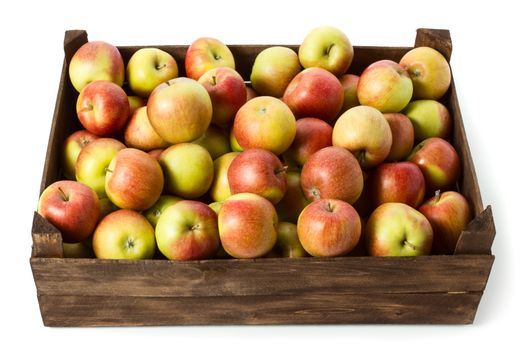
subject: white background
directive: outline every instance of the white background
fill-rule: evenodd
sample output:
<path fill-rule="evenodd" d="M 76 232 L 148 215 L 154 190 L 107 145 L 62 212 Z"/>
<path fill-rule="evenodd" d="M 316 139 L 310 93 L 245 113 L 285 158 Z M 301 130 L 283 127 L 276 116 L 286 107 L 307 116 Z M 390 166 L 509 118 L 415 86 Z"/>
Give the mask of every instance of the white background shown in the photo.
<path fill-rule="evenodd" d="M 46 1 L 3 1 L 0 7 L 0 100 L 1 183 L 0 330 L 2 347 L 22 348 L 33 345 L 45 349 L 124 348 L 128 349 L 173 348 L 283 348 L 326 348 L 332 346 L 351 348 L 417 348 L 421 349 L 460 348 L 487 348 L 518 338 L 522 301 L 520 248 L 522 244 L 520 228 L 516 226 L 520 218 L 520 148 L 522 60 L 520 36 L 522 29 L 513 4 L 500 0 L 484 2 L 432 1 L 299 1 L 259 1 L 258 5 L 248 1 L 132 1 L 65 1 L 60 5 L 51 5 Z M 496 260 L 473 326 L 362 326 L 176 327 L 65 329 L 43 327 L 29 263 L 31 222 L 38 198 L 40 181 L 63 57 L 62 39 L 65 29 L 87 29 L 90 40 L 105 40 L 116 45 L 189 44 L 199 36 L 213 36 L 229 44 L 299 43 L 310 29 L 325 24 L 337 26 L 347 34 L 354 45 L 404 46 L 413 45 L 416 27 L 450 28 L 454 47 L 452 65 L 463 116 L 479 179 L 484 203 L 492 205 L 497 232 L 493 248 Z"/>

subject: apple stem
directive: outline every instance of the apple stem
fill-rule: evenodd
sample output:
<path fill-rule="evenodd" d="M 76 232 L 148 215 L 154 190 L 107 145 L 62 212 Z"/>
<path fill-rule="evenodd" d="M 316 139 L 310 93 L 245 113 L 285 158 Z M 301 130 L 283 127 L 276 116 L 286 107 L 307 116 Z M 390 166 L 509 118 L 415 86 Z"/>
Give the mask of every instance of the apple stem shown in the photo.
<path fill-rule="evenodd" d="M 406 240 L 404 240 L 403 245 L 407 246 L 412 249 L 415 250 L 416 250 L 416 247 L 412 244 Z"/>
<path fill-rule="evenodd" d="M 63 200 L 65 201 L 69 201 L 69 196 L 63 191 L 61 187 L 58 187 L 58 189 L 61 194 Z"/>
<path fill-rule="evenodd" d="M 215 75 L 213 75 L 212 78 L 212 83 L 210 83 L 214 86 L 217 85 L 217 80 Z"/>
<path fill-rule="evenodd" d="M 334 208 L 334 207 L 330 201 L 328 201 L 327 204 L 327 211 L 332 212 L 333 212 Z"/>
<path fill-rule="evenodd" d="M 327 47 L 327 48 L 325 52 L 325 56 L 328 56 L 330 52 L 330 51 L 334 45 L 333 43 L 331 44 Z"/>
<path fill-rule="evenodd" d="M 435 193 L 434 199 L 435 203 L 438 203 L 441 197 L 441 193 L 440 189 L 438 190 L 436 190 Z"/>

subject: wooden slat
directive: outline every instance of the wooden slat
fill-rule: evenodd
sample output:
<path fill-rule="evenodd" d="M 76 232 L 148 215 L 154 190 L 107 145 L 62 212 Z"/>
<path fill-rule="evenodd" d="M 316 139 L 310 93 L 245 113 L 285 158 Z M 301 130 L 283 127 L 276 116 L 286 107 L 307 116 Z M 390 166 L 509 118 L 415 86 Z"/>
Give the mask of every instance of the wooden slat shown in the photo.
<path fill-rule="evenodd" d="M 374 293 L 455 292 L 472 292 L 484 290 L 494 258 L 489 255 L 453 256 L 395 257 L 389 258 L 363 257 L 241 260 L 214 260 L 183 262 L 174 262 L 163 260 L 150 260 L 138 261 L 86 259 L 57 259 L 31 258 L 31 265 L 39 293 L 49 295 L 148 296 L 180 296 L 189 297 L 263 295 L 300 293 L 308 291 L 319 291 L 343 294 Z"/>
<path fill-rule="evenodd" d="M 441 53 L 450 62 L 452 51 L 452 43 L 450 34 L 449 30 L 443 29 L 418 28 L 417 30 L 415 42 L 415 47 L 424 46 L 432 47 Z"/>
<path fill-rule="evenodd" d="M 473 322 L 482 292 L 459 294 L 360 294 L 347 296 L 326 293 L 301 295 L 297 297 L 292 295 L 278 295 L 264 296 L 187 298 L 166 297 L 160 298 L 111 296 L 81 296 L 39 295 L 43 321 L 46 326 L 120 326 L 167 325 L 274 324 L 350 324 L 354 323 L 371 324 L 387 323 L 402 324 L 467 324 Z"/>
<path fill-rule="evenodd" d="M 489 205 L 485 210 L 471 221 L 462 233 L 456 245 L 455 254 L 491 254 L 491 248 L 496 232 L 491 207 Z"/>
<path fill-rule="evenodd" d="M 62 237 L 57 228 L 51 224 L 35 211 L 33 218 L 32 233 L 33 246 L 32 247 L 32 257 L 57 258 L 63 258 L 63 248 Z"/>

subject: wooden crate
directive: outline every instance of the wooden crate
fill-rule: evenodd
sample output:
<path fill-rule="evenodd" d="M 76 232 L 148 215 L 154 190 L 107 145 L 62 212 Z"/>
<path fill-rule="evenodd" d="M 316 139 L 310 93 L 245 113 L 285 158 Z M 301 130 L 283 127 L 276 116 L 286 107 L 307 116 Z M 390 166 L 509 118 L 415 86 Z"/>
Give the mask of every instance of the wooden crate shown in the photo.
<path fill-rule="evenodd" d="M 495 233 L 491 207 L 484 209 L 453 82 L 444 100 L 454 118 L 454 143 L 464 165 L 458 188 L 471 201 L 474 217 L 461 236 L 454 255 L 411 257 L 357 257 L 288 259 L 274 258 L 239 260 L 234 259 L 181 262 L 161 260 L 128 261 L 124 260 L 64 259 L 60 232 L 35 212 L 32 230 L 33 246 L 30 260 L 43 322 L 47 326 L 110 326 L 220 324 L 348 324 L 352 323 L 443 324 L 472 324 L 494 260 L 490 250 Z M 68 63 L 74 53 L 87 39 L 86 31 L 66 31 L 64 43 L 65 55 L 41 186 L 41 190 L 60 178 L 59 158 L 61 145 L 66 136 L 81 126 L 74 117 L 77 94 L 68 79 Z M 355 60 L 349 72 L 359 73 L 371 62 L 381 59 L 399 60 L 410 47 L 355 47 Z M 432 46 L 450 59 L 452 47 L 449 30 L 418 29 L 415 46 Z M 231 45 L 238 70 L 247 80 L 254 58 L 266 45 Z M 187 46 L 159 46 L 175 57 L 183 73 L 183 60 Z M 140 47 L 120 47 L 125 62 Z"/>

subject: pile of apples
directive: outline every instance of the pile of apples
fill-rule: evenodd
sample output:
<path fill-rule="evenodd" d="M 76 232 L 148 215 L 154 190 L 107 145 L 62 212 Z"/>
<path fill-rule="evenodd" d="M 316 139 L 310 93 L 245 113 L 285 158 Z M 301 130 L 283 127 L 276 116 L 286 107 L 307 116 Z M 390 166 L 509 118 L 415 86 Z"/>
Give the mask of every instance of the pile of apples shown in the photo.
<path fill-rule="evenodd" d="M 368 65 L 360 76 L 347 73 L 355 54 L 348 37 L 338 28 L 324 26 L 310 31 L 296 52 L 286 47 L 269 47 L 258 54 L 252 66 L 249 84 L 235 69 L 234 55 L 224 43 L 212 38 L 201 38 L 191 43 L 184 58 L 184 77 L 180 77 L 175 57 L 159 48 L 137 49 L 126 65 L 117 47 L 101 41 L 84 43 L 70 61 L 68 77 L 79 94 L 76 106 L 78 120 L 84 128 L 68 136 L 63 145 L 61 163 L 64 177 L 42 191 L 37 211 L 62 232 L 65 256 L 92 256 L 109 259 L 138 259 L 163 258 L 185 260 L 231 257 L 236 258 L 366 255 L 379 256 L 407 256 L 453 253 L 460 234 L 473 215 L 467 200 L 455 190 L 461 169 L 460 159 L 451 142 L 453 118 L 441 100 L 451 84 L 451 70 L 444 56 L 430 47 L 411 48 L 399 61 L 381 60 Z"/>

